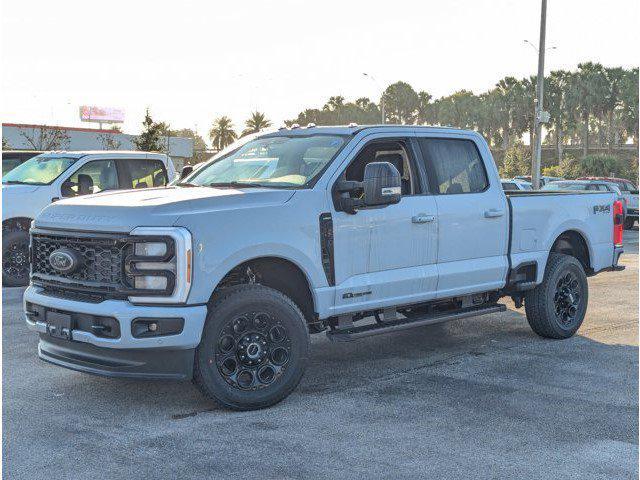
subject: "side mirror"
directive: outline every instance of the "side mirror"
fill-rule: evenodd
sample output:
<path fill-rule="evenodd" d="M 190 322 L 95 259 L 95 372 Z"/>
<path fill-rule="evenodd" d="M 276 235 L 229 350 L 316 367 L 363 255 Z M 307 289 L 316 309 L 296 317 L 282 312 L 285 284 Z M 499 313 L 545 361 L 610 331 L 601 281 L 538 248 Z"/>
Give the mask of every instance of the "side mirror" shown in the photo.
<path fill-rule="evenodd" d="M 363 185 L 364 195 L 364 202 L 366 206 L 378 206 L 398 203 L 401 198 L 401 177 L 396 167 L 392 164 L 388 162 L 372 162 L 365 166 Z"/>
<path fill-rule="evenodd" d="M 190 165 L 184 165 L 182 169 L 180 174 L 180 178 L 178 179 L 182 180 L 192 173 L 194 169 L 194 167 Z"/>

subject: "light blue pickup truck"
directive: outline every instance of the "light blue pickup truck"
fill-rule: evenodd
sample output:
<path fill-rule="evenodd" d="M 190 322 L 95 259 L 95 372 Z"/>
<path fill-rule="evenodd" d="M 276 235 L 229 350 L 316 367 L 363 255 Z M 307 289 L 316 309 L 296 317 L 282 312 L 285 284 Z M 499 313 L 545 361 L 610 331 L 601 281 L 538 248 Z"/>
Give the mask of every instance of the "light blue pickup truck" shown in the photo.
<path fill-rule="evenodd" d="M 31 228 L 31 283 L 23 297 L 27 326 L 40 334 L 38 354 L 45 361 L 84 372 L 115 377 L 175 379 L 192 379 L 208 397 L 233 410 L 267 407 L 285 398 L 300 381 L 309 357 L 309 334 L 324 332 L 332 341 L 344 341 L 504 310 L 501 297 L 511 297 L 517 307 L 523 306 L 533 331 L 546 338 L 572 337 L 583 321 L 588 303 L 587 277 L 606 270 L 617 270 L 622 248 L 622 209 L 610 192 L 504 192 L 487 143 L 475 132 L 441 128 L 406 126 L 292 127 L 246 137 L 173 186 L 103 193 L 54 202 L 37 217 Z"/>

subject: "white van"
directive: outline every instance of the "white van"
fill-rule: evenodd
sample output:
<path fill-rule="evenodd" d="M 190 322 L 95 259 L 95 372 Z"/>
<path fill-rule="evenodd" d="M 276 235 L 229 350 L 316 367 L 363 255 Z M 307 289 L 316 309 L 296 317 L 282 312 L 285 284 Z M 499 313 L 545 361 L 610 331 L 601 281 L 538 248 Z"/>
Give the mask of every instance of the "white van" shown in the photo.
<path fill-rule="evenodd" d="M 2 286 L 19 286 L 28 284 L 29 268 L 29 239 L 28 232 L 31 222 L 44 207 L 59 199 L 101 192 L 108 190 L 133 189 L 164 186 L 174 179 L 176 172 L 172 161 L 166 154 L 135 151 L 98 151 L 68 152 L 57 151 L 39 154 L 6 173 L 2 179 Z"/>

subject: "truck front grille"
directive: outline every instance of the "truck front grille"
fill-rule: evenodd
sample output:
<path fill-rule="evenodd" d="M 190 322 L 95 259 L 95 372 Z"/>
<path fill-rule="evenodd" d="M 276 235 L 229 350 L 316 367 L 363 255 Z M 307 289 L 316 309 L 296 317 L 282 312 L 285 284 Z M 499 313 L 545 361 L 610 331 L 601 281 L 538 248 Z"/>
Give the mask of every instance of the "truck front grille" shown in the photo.
<path fill-rule="evenodd" d="M 58 233 L 34 230 L 31 236 L 32 281 L 36 284 L 51 287 L 52 291 L 91 291 L 104 294 L 130 288 L 124 269 L 125 258 L 132 249 L 126 235 L 94 234 L 89 234 L 82 232 L 70 232 Z M 71 271 L 66 273 L 54 268 L 50 260 L 50 255 L 55 251 L 61 250 L 73 252 L 79 261 L 79 266 Z"/>

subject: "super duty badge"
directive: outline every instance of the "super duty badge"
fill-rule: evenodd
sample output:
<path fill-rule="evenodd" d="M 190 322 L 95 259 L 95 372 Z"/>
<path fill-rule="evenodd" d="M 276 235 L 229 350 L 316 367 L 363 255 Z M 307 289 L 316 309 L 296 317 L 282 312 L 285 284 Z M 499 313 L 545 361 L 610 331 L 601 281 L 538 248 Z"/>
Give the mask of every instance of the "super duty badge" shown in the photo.
<path fill-rule="evenodd" d="M 593 208 L 593 212 L 594 214 L 605 213 L 610 213 L 611 211 L 611 206 L 607 204 L 608 205 L 595 205 Z"/>

